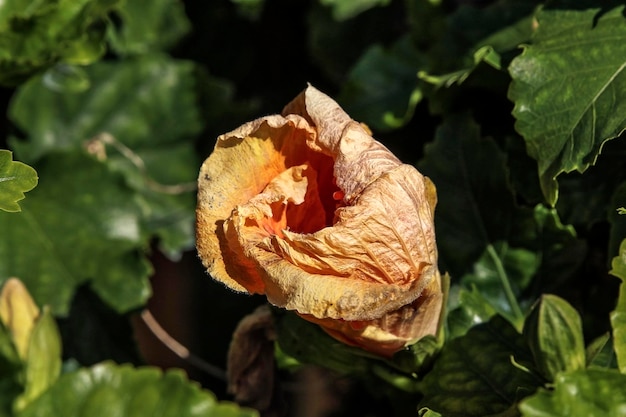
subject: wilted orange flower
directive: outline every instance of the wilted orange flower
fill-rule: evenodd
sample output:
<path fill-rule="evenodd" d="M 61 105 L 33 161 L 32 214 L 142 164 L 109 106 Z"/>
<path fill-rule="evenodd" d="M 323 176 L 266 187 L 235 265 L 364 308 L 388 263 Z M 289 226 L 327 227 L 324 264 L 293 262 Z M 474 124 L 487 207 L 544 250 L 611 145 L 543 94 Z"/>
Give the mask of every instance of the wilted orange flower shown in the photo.
<path fill-rule="evenodd" d="M 436 333 L 442 302 L 433 219 L 436 197 L 435 186 L 412 166 L 404 164 L 380 143 L 372 138 L 367 128 L 352 119 L 330 98 L 310 86 L 285 107 L 282 114 L 259 118 L 219 137 L 213 152 L 202 166 L 199 177 L 197 217 L 197 246 L 200 257 L 213 278 L 238 291 L 265 294 L 272 304 L 295 311 L 305 319 L 318 324 L 335 338 L 378 354 L 388 356 L 425 335 Z"/>

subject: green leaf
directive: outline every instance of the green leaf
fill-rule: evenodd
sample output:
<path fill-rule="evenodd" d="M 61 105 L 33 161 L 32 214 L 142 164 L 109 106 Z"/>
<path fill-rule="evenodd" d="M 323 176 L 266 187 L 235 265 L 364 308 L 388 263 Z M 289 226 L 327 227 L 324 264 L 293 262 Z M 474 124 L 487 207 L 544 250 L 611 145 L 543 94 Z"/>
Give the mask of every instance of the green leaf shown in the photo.
<path fill-rule="evenodd" d="M 43 76 L 43 83 L 50 89 L 62 93 L 78 93 L 84 91 L 90 87 L 90 80 L 82 67 L 60 63 L 59 63 L 46 71 Z"/>
<path fill-rule="evenodd" d="M 540 255 L 540 266 L 532 285 L 532 292 L 537 296 L 545 292 L 556 289 L 560 286 L 567 285 L 572 276 L 580 269 L 584 262 L 587 252 L 587 245 L 585 241 L 578 239 L 574 227 L 561 222 L 558 211 L 540 204 L 534 208 L 532 222 L 526 223 L 520 220 L 517 226 L 516 239 L 522 244 Z"/>
<path fill-rule="evenodd" d="M 195 103 L 193 71 L 195 66 L 190 62 L 173 60 L 161 55 L 149 55 L 140 58 L 114 62 L 101 62 L 86 68 L 86 73 L 91 82 L 91 87 L 86 91 L 76 94 L 61 94 L 47 88 L 40 79 L 33 80 L 18 90 L 9 108 L 9 116 L 28 136 L 29 141 L 22 141 L 12 137 L 11 144 L 16 153 L 26 161 L 33 162 L 52 151 L 82 148 L 98 135 L 107 133 L 138 154 L 141 148 L 163 148 L 182 142 L 198 133 L 202 125 Z M 105 149 L 116 156 L 115 149 Z"/>
<path fill-rule="evenodd" d="M 430 74 L 426 71 L 421 71 L 418 73 L 418 77 L 428 83 L 433 84 L 436 88 L 449 87 L 455 84 L 460 84 L 464 82 L 478 65 L 484 62 L 496 69 L 501 69 L 501 60 L 499 55 L 492 47 L 487 45 L 480 48 L 474 52 L 472 64 L 468 67 L 449 73 L 441 75 L 436 75 Z"/>
<path fill-rule="evenodd" d="M 23 364 L 13 343 L 11 334 L 0 319 L 0 417 L 13 417 L 13 404 L 14 400 L 23 390 L 23 385 L 21 376 L 23 369 Z"/>
<path fill-rule="evenodd" d="M 588 367 L 617 369 L 617 362 L 612 339 L 611 334 L 607 332 L 589 343 L 586 349 L 586 366 Z"/>
<path fill-rule="evenodd" d="M 121 175 L 110 172 L 106 166 L 81 153 L 64 153 L 47 157 L 36 165 L 41 176 L 40 185 L 23 204 L 22 213 L 0 213 L 0 228 L 2 235 L 0 242 L 0 281 L 12 276 L 19 276 L 28 288 L 39 305 L 49 304 L 55 314 L 66 314 L 75 287 L 89 281 L 98 294 L 118 311 L 126 311 L 144 304 L 150 293 L 148 278 L 150 268 L 142 254 L 147 242 L 141 227 L 142 211 L 135 198 L 135 193 L 124 184 Z"/>
<path fill-rule="evenodd" d="M 529 360 L 530 354 L 522 337 L 503 317 L 495 316 L 492 320 L 474 327 L 463 336 L 450 341 L 445 345 L 432 370 L 425 377 L 421 386 L 424 397 L 420 404 L 420 408 L 424 407 L 448 417 L 495 416 L 503 416 L 516 407 L 521 398 L 534 392 L 540 381 L 531 374 L 515 366 L 512 361 L 519 362 Z"/>
<path fill-rule="evenodd" d="M 17 202 L 25 197 L 24 193 L 31 190 L 37 185 L 38 179 L 36 171 L 28 165 L 18 162 L 12 160 L 12 152 L 0 149 L 0 209 L 9 212 L 15 212 L 20 211 L 20 207 Z"/>
<path fill-rule="evenodd" d="M 507 179 L 505 156 L 491 138 L 480 138 L 479 126 L 467 116 L 458 115 L 447 118 L 437 131 L 434 142 L 426 145 L 423 159 L 417 163 L 418 169 L 432 180 L 437 187 L 438 201 L 435 223 L 438 235 L 446 238 L 438 240 L 441 267 L 457 278 L 468 272 L 490 244 L 508 240 L 512 230 L 514 221 L 519 213 L 514 201 Z"/>
<path fill-rule="evenodd" d="M 108 34 L 111 46 L 116 53 L 124 55 L 132 55 L 169 49 L 173 46 L 185 35 L 190 31 L 191 25 L 186 15 L 183 2 L 176 0 L 160 0 L 147 3 L 140 0 L 126 0 L 116 7 L 115 12 L 120 21 L 118 25 L 110 26 Z"/>
<path fill-rule="evenodd" d="M 409 373 L 418 373 L 424 369 L 427 369 L 431 364 L 441 348 L 441 343 L 435 336 L 427 335 L 405 349 L 395 353 L 390 362 L 394 366 L 403 371 Z"/>
<path fill-rule="evenodd" d="M 44 308 L 33 329 L 30 339 L 28 353 L 25 363 L 25 391 L 15 400 L 14 409 L 19 411 L 23 409 L 31 402 L 52 386 L 59 376 L 61 369 L 61 342 L 59 332 L 55 321 L 49 309 Z"/>
<path fill-rule="evenodd" d="M 230 0 L 237 6 L 239 14 L 252 21 L 258 20 L 261 16 L 265 4 L 265 0 Z"/>
<path fill-rule="evenodd" d="M 516 119 L 515 129 L 526 139 L 528 153 L 537 160 L 543 193 L 549 204 L 554 205 L 558 198 L 557 175 L 575 170 L 582 172 L 594 163 L 605 142 L 618 136 L 626 127 L 626 23 L 621 6 L 599 14 L 600 8 L 577 10 L 553 9 L 545 8 L 536 15 L 537 27 L 532 44 L 526 47 L 522 55 L 514 59 L 508 69 L 513 80 L 509 92 L 509 98 L 516 104 L 513 113 Z"/>
<path fill-rule="evenodd" d="M 84 65 L 91 63 L 100 58 L 105 52 L 104 36 L 106 16 L 117 0 L 52 0 L 30 1 L 26 8 L 23 1 L 12 0 L 4 2 L 0 7 L 0 85 L 14 85 L 22 82 L 36 73 L 44 70 L 59 62 Z"/>
<path fill-rule="evenodd" d="M 520 409 L 524 417 L 550 417 L 603 416 L 623 416 L 626 402 L 626 376 L 611 370 L 587 369 L 558 375 L 555 381 L 553 390 L 540 389 L 536 394 L 524 400 L 520 405 Z"/>
<path fill-rule="evenodd" d="M 442 417 L 442 415 L 441 414 L 431 410 L 426 407 L 425 407 L 419 410 L 419 416 L 422 417 Z"/>
<path fill-rule="evenodd" d="M 620 184 L 616 187 L 612 196 L 611 200 L 605 208 L 607 212 L 607 217 L 611 226 L 609 239 L 608 252 L 610 256 L 621 253 L 620 248 L 623 241 L 626 237 L 626 216 L 625 216 L 619 212 L 619 208 L 626 205 L 626 181 Z"/>
<path fill-rule="evenodd" d="M 338 21 L 350 19 L 365 11 L 375 7 L 385 6 L 389 4 L 391 0 L 320 0 L 320 3 L 324 5 L 332 8 L 333 17 Z"/>
<path fill-rule="evenodd" d="M 448 338 L 451 339 L 464 335 L 470 328 L 480 323 L 489 321 L 497 312 L 493 305 L 474 287 L 470 290 L 465 289 L 461 285 L 457 285 L 455 289 L 458 294 L 455 300 L 451 300 L 450 311 L 447 318 L 448 332 Z"/>
<path fill-rule="evenodd" d="M 413 46 L 409 37 L 405 36 L 399 40 L 387 49 L 378 44 L 371 47 L 366 51 L 349 73 L 348 78 L 343 85 L 338 100 L 349 114 L 357 120 L 363 121 L 375 130 L 386 131 L 400 127 L 410 120 L 416 106 L 422 99 L 422 92 L 418 85 L 417 72 L 425 63 L 425 57 Z"/>
<path fill-rule="evenodd" d="M 621 281 L 617 305 L 615 310 L 611 314 L 611 324 L 613 329 L 614 347 L 620 372 L 626 373 L 626 283 L 626 238 L 620 246 L 618 256 L 614 257 L 611 264 L 612 268 L 610 272 L 614 276 L 618 277 Z"/>
<path fill-rule="evenodd" d="M 127 181 L 134 189 L 144 208 L 142 222 L 145 229 L 160 238 L 161 249 L 171 257 L 177 257 L 182 250 L 192 248 L 194 240 L 193 223 L 195 204 L 195 183 L 200 162 L 192 141 L 202 125 L 196 102 L 194 75 L 195 66 L 190 62 L 171 60 L 164 56 L 156 55 L 113 63 L 103 62 L 87 68 L 86 72 L 91 82 L 91 88 L 76 94 L 64 94 L 48 89 L 42 80 L 33 80 L 19 90 L 11 104 L 10 117 L 28 136 L 27 142 L 12 138 L 11 143 L 16 153 L 26 160 L 34 162 L 51 151 L 86 148 L 112 168 L 123 173 Z"/>
<path fill-rule="evenodd" d="M 344 344 L 332 338 L 318 326 L 305 320 L 290 312 L 282 313 L 277 316 L 276 322 L 278 337 L 277 341 L 282 352 L 294 358 L 302 363 L 311 363 L 331 369 L 341 373 L 366 374 L 370 366 L 368 354 L 363 351 Z"/>
<path fill-rule="evenodd" d="M 327 77 L 341 87 L 346 80 L 346 76 L 367 50 L 377 44 L 391 45 L 397 40 L 399 35 L 396 27 L 387 23 L 397 15 L 397 9 L 393 7 L 380 8 L 370 13 L 363 13 L 349 20 L 338 21 L 333 18 L 331 9 L 322 5 L 318 2 L 313 2 L 308 12 L 307 19 L 308 30 L 307 35 L 309 52 L 314 63 L 323 73 Z"/>
<path fill-rule="evenodd" d="M 181 370 L 171 370 L 164 373 L 154 367 L 134 368 L 127 365 L 118 366 L 111 363 L 102 363 L 90 368 L 80 370 L 62 375 L 54 385 L 15 417 L 40 417 L 56 415 L 67 417 L 115 417 L 119 416 L 132 417 L 155 415 L 166 417 L 254 417 L 259 415 L 253 410 L 240 408 L 235 404 L 217 401 L 212 393 L 203 390 L 196 384 L 188 381 Z"/>
<path fill-rule="evenodd" d="M 519 44 L 525 42 L 530 38 L 532 31 L 531 18 L 537 1 L 519 0 L 496 0 L 484 6 L 478 6 L 474 4 L 462 4 L 455 10 L 447 16 L 446 29 L 437 39 L 430 52 L 431 67 L 428 72 L 435 74 L 447 74 L 459 71 L 465 72 L 474 68 L 482 56 L 488 53 L 495 54 L 506 63 L 510 58 L 510 54 L 516 54 Z"/>
<path fill-rule="evenodd" d="M 512 248 L 506 243 L 500 242 L 493 245 L 488 245 L 485 251 L 475 264 L 472 272 L 463 276 L 460 281 L 468 288 L 473 288 L 493 306 L 498 313 L 507 317 L 513 324 L 523 316 L 521 310 L 516 310 L 517 303 L 507 297 L 512 297 L 516 299 L 523 289 L 527 287 L 538 268 L 539 264 L 538 254 L 526 249 Z"/>
<path fill-rule="evenodd" d="M 545 294 L 534 307 L 526 320 L 523 333 L 531 350 L 538 371 L 549 381 L 553 381 L 560 373 L 582 369 L 586 366 L 586 357 L 581 318 L 577 311 L 566 301 L 554 295 Z"/>
<path fill-rule="evenodd" d="M 556 207 L 563 221 L 575 225 L 582 230 L 589 229 L 592 225 L 607 221 L 607 214 L 610 222 L 616 219 L 611 216 L 616 201 L 623 201 L 623 197 L 620 197 L 620 185 L 626 181 L 626 140 L 613 140 L 605 143 L 599 156 L 594 166 L 590 166 L 583 174 L 576 172 L 560 175 L 558 180 L 559 196 Z M 610 244 L 612 253 L 616 253 L 621 241 L 621 237 L 615 241 L 612 236 Z M 536 169 L 536 162 L 533 161 L 534 169 Z"/>

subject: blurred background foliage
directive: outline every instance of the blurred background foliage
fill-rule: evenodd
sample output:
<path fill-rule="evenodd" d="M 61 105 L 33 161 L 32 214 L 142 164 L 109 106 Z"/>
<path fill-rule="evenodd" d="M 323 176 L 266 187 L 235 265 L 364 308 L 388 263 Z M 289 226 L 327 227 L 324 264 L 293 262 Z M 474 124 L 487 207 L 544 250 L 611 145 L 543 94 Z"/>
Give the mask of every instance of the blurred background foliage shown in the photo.
<path fill-rule="evenodd" d="M 517 402 L 543 384 L 557 381 L 557 395 L 570 384 L 623 380 L 622 376 L 581 372 L 581 344 L 568 346 L 571 361 L 561 365 L 545 347 L 557 331 L 540 318 L 526 319 L 532 305 L 546 293 L 556 294 L 573 305 L 572 309 L 548 297 L 542 309 L 564 317 L 565 334 L 588 345 L 587 364 L 614 371 L 625 341 L 612 340 L 609 316 L 617 304 L 619 281 L 608 272 L 625 236 L 626 219 L 615 210 L 626 205 L 625 146 L 618 138 L 626 127 L 625 18 L 620 2 L 501 0 L 155 0 L 147 3 L 140 0 L 7 0 L 0 5 L 0 103 L 3 117 L 0 133 L 0 152 L 0 174 L 18 172 L 24 177 L 2 194 L 0 217 L 0 283 L 15 275 L 23 281 L 39 306 L 47 305 L 57 321 L 63 352 L 63 377 L 26 415 L 40 415 L 75 378 L 98 373 L 117 375 L 120 393 L 145 378 L 157 393 L 168 383 L 181 384 L 181 404 L 215 401 L 183 383 L 181 374 L 141 374 L 105 361 L 181 369 L 220 399 L 230 399 L 222 373 L 230 340 L 238 321 L 265 300 L 231 293 L 208 278 L 194 251 L 195 181 L 200 164 L 212 150 L 217 136 L 257 117 L 278 112 L 309 83 L 334 98 L 354 119 L 364 122 L 402 161 L 415 165 L 437 184 L 439 197 L 436 222 L 441 269 L 451 274 L 451 285 L 445 333 L 448 343 L 433 366 L 444 339 L 426 339 L 386 362 L 364 357 L 350 348 L 333 345 L 317 328 L 280 313 L 278 362 L 287 387 L 285 399 L 293 416 L 417 414 L 418 403 L 425 415 L 518 415 Z M 216 369 L 209 370 L 176 356 L 146 328 L 139 314 L 146 306 L 171 335 Z M 542 391 L 523 407 L 525 415 L 558 408 L 560 399 Z M 487 385 L 459 391 L 449 375 L 460 375 Z M 289 370 L 299 360 L 332 369 L 307 368 L 294 376 Z M 17 374 L 0 380 L 0 389 L 22 387 Z M 9 414 L 10 404 L 0 401 L 0 416 Z M 483 346 L 498 366 L 484 362 Z M 476 362 L 464 361 L 463 352 L 471 352 Z M 11 359 L 0 365 L 16 373 Z M 334 372 L 354 374 L 355 378 L 339 378 Z M 503 385 L 504 394 L 491 391 Z"/>

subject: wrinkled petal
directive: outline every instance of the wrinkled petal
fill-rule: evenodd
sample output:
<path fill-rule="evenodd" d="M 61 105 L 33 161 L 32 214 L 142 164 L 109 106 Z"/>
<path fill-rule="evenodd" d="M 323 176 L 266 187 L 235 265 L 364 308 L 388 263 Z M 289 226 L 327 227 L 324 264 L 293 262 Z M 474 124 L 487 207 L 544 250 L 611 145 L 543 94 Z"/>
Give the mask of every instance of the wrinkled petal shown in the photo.
<path fill-rule="evenodd" d="M 197 216 L 197 245 L 199 254 L 211 275 L 234 290 L 265 294 L 274 305 L 297 311 L 303 317 L 318 324 L 339 340 L 385 355 L 422 336 L 436 332 L 442 300 L 433 222 L 436 199 L 435 186 L 413 167 L 402 163 L 386 148 L 372 138 L 368 130 L 353 120 L 330 98 L 310 86 L 278 115 L 261 118 L 219 137 L 214 151 L 200 169 Z"/>
<path fill-rule="evenodd" d="M 309 316 L 304 318 L 319 325 L 330 335 L 346 344 L 360 347 L 382 356 L 389 356 L 406 346 L 414 343 L 424 336 L 436 334 L 443 301 L 440 278 L 437 272 L 437 278 L 432 280 L 415 301 L 398 309 L 385 314 L 380 318 L 367 321 L 348 321 L 328 319 L 319 319 Z"/>

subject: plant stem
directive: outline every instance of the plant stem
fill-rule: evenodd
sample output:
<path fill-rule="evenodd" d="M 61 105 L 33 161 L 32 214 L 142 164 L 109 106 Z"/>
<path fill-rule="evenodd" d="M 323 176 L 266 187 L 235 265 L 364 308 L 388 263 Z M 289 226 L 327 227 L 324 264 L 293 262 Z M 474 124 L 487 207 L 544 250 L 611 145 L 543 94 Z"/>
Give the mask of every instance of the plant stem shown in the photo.
<path fill-rule="evenodd" d="M 500 257 L 492 244 L 487 244 L 487 251 L 489 255 L 494 263 L 498 277 L 499 277 L 507 300 L 515 319 L 515 323 L 523 323 L 524 317 L 523 313 L 518 303 L 515 295 L 512 289 L 509 278 L 505 270 Z"/>

